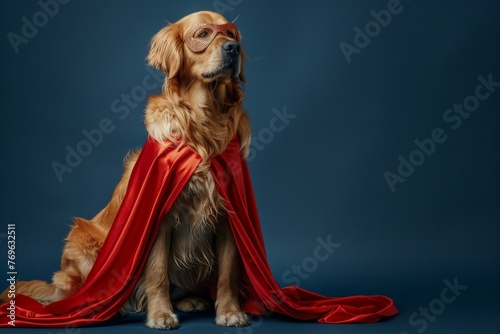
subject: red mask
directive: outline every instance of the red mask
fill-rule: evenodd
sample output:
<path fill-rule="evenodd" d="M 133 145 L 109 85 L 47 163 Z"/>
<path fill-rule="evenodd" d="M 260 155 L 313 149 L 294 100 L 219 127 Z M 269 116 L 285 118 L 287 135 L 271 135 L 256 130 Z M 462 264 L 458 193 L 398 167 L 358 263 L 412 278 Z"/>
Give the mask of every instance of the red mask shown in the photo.
<path fill-rule="evenodd" d="M 185 42 L 187 46 L 191 51 L 196 52 L 201 52 L 205 50 L 215 38 L 219 33 L 230 38 L 232 38 L 239 42 L 239 35 L 238 31 L 236 27 L 233 22 L 229 22 L 225 24 L 219 25 L 204 23 L 193 26 L 188 32 L 187 37 Z"/>

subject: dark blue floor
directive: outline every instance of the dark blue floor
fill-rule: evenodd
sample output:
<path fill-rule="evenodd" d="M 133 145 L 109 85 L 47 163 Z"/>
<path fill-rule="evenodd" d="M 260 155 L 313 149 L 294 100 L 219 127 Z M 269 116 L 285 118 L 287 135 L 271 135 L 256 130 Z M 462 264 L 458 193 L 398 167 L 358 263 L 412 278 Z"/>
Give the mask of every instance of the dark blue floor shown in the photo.
<path fill-rule="evenodd" d="M 492 293 L 490 300 L 482 295 L 490 289 L 483 286 L 469 284 L 466 289 L 459 291 L 460 295 L 454 295 L 450 292 L 446 292 L 444 296 L 447 302 L 443 302 L 441 293 L 445 285 L 433 284 L 424 286 L 420 289 L 392 296 L 401 312 L 397 315 L 377 323 L 363 324 L 325 324 L 294 321 L 288 318 L 278 315 L 274 315 L 252 318 L 252 326 L 241 328 L 230 328 L 218 327 L 214 322 L 214 316 L 211 312 L 194 314 L 178 313 L 181 324 L 180 328 L 174 331 L 181 333 L 259 334 L 260 333 L 284 334 L 325 333 L 360 334 L 364 333 L 399 334 L 416 334 L 420 333 L 433 334 L 491 334 L 500 333 L 498 324 L 500 308 L 495 301 L 496 292 Z M 100 326 L 77 328 L 28 329 L 30 328 L 2 329 L 2 332 L 20 333 L 65 334 L 94 333 L 151 333 L 155 331 L 144 326 L 145 314 L 134 314 L 122 319 L 114 319 Z"/>
<path fill-rule="evenodd" d="M 208 333 L 233 334 L 284 333 L 288 334 L 319 333 L 354 333 L 358 334 L 367 333 L 410 334 L 414 333 L 443 334 L 451 333 L 456 334 L 492 334 L 500 332 L 499 327 L 495 324 L 498 320 L 498 313 L 491 310 L 476 310 L 472 313 L 463 309 L 446 311 L 433 322 L 429 322 L 426 328 L 410 326 L 408 322 L 409 313 L 403 312 L 392 319 L 372 324 L 338 324 L 334 325 L 328 324 L 294 322 L 274 316 L 262 319 L 255 319 L 251 327 L 239 328 L 225 328 L 216 326 L 211 315 L 206 314 L 188 315 L 181 316 L 181 327 L 175 331 L 182 333 Z M 29 329 L 25 328 L 9 329 L 2 329 L 2 332 L 21 333 L 73 334 L 82 333 L 151 333 L 155 331 L 143 325 L 144 316 L 135 316 L 123 323 L 105 326 L 80 328 Z"/>

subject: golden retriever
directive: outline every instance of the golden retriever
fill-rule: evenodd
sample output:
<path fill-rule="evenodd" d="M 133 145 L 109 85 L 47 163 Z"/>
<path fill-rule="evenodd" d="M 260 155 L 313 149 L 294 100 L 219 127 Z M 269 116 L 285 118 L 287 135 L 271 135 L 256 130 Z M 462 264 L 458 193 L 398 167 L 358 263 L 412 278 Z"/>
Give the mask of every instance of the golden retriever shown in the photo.
<path fill-rule="evenodd" d="M 240 36 L 235 26 L 219 14 L 212 12 L 197 12 L 163 28 L 152 38 L 147 59 L 151 65 L 163 71 L 166 76 L 162 94 L 150 97 L 145 112 L 145 125 L 149 136 L 160 142 L 167 140 L 180 145 L 187 145 L 199 154 L 202 161 L 161 225 L 141 278 L 127 304 L 128 309 L 139 311 L 147 310 L 146 326 L 157 329 L 173 329 L 179 327 L 179 321 L 174 311 L 172 303 L 181 311 L 202 311 L 210 307 L 206 297 L 208 288 L 212 283 L 217 286 L 215 323 L 222 326 L 247 326 L 250 320 L 240 307 L 239 299 L 242 293 L 238 276 L 239 257 L 222 202 L 209 169 L 210 158 L 223 152 L 233 137 L 238 133 L 241 144 L 241 155 L 248 156 L 251 134 L 247 115 L 242 108 L 243 94 L 241 86 L 245 79 L 243 71 L 244 54 L 240 44 Z M 108 205 L 91 220 L 76 218 L 64 246 L 60 271 L 55 273 L 51 284 L 41 281 L 18 282 L 17 293 L 28 295 L 46 305 L 74 294 L 83 286 L 117 213 L 127 188 L 129 177 L 140 152 L 131 152 L 126 159 L 123 177 L 115 189 Z M 7 300 L 5 291 L 0 298 Z"/>

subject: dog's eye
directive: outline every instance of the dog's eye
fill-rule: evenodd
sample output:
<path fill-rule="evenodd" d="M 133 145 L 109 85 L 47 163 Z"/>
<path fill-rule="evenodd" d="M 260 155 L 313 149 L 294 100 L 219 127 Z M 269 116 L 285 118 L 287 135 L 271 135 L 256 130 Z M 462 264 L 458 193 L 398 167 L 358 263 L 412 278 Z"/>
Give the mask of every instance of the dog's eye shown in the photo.
<path fill-rule="evenodd" d="M 232 30 L 227 30 L 226 32 L 227 36 L 231 38 L 235 38 L 236 35 L 235 34 Z"/>
<path fill-rule="evenodd" d="M 209 34 L 209 32 L 205 29 L 203 30 L 202 30 L 197 34 L 195 35 L 199 38 L 204 38 L 208 36 Z"/>

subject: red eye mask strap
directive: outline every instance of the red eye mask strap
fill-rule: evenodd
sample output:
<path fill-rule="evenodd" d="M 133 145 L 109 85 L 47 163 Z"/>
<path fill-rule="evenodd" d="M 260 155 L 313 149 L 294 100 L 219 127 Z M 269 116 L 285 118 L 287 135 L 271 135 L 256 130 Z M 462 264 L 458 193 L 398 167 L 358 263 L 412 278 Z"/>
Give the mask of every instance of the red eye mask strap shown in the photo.
<path fill-rule="evenodd" d="M 204 23 L 193 26 L 188 32 L 187 37 L 185 42 L 187 47 L 194 52 L 200 52 L 205 50 L 215 38 L 217 34 L 221 34 L 228 37 L 228 32 L 229 30 L 233 31 L 235 35 L 234 38 L 239 41 L 239 35 L 238 31 L 236 27 L 233 22 L 229 22 L 221 25 L 216 25 L 212 24 Z M 194 36 L 197 31 L 204 28 L 211 30 L 211 35 L 204 37 L 198 37 Z"/>

